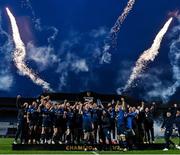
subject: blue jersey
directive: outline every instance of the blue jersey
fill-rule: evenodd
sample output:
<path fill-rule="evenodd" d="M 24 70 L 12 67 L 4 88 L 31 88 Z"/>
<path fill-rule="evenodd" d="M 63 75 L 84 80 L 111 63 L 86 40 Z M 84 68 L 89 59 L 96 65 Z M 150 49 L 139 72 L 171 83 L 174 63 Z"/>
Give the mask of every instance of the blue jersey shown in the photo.
<path fill-rule="evenodd" d="M 49 121 L 53 121 L 51 120 L 52 118 L 52 111 L 51 111 L 48 109 L 44 107 L 44 108 L 41 109 L 42 114 L 43 118 L 43 120 Z"/>
<path fill-rule="evenodd" d="M 67 128 L 72 128 L 74 121 L 74 111 L 73 110 L 69 110 L 69 112 L 68 110 L 66 115 L 67 123 Z"/>
<path fill-rule="evenodd" d="M 64 113 L 64 109 L 61 108 L 59 109 L 58 110 L 59 115 L 63 117 Z"/>
<path fill-rule="evenodd" d="M 127 116 L 127 122 L 126 126 L 128 129 L 132 129 L 133 127 L 133 121 L 135 118 L 137 114 L 136 112 L 130 112 L 132 113 L 128 113 Z"/>
<path fill-rule="evenodd" d="M 92 129 L 92 119 L 90 111 L 84 111 L 83 114 L 82 118 L 83 120 L 83 129 L 87 131 L 91 131 Z"/>
<path fill-rule="evenodd" d="M 113 108 L 109 111 L 108 111 L 111 119 L 114 119 L 116 115 L 115 109 Z"/>
<path fill-rule="evenodd" d="M 44 108 L 41 109 L 42 117 L 42 126 L 45 127 L 52 127 L 54 120 L 54 109 L 51 109 L 51 110 L 44 107 Z"/>
<path fill-rule="evenodd" d="M 28 109 L 27 112 L 28 114 L 29 112 L 29 118 L 31 122 L 31 120 L 34 121 L 38 121 L 39 113 L 36 108 L 32 107 Z"/>
<path fill-rule="evenodd" d="M 64 114 L 64 109 L 55 109 L 54 113 L 55 111 L 55 115 L 57 119 L 62 119 Z"/>
<path fill-rule="evenodd" d="M 67 112 L 66 117 L 67 115 L 67 120 L 70 121 L 72 121 L 74 117 L 74 112 L 71 110 Z"/>
<path fill-rule="evenodd" d="M 93 122 L 97 122 L 98 120 L 98 116 L 97 109 L 93 109 L 91 110 L 92 114 L 92 120 Z"/>
<path fill-rule="evenodd" d="M 76 110 L 75 113 L 74 123 L 74 127 L 77 128 L 82 129 L 82 114 L 79 113 L 79 110 Z"/>
<path fill-rule="evenodd" d="M 120 108 L 117 114 L 117 125 L 124 125 L 125 123 L 125 111 L 121 109 Z"/>

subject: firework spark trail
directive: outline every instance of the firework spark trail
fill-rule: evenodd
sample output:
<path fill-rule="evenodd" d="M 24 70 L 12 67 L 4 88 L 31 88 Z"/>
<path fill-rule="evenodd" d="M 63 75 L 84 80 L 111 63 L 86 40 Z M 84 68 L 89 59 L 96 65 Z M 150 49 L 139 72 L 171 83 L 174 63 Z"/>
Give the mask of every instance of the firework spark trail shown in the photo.
<path fill-rule="evenodd" d="M 173 19 L 173 17 L 171 17 L 166 23 L 164 26 L 157 35 L 152 45 L 148 50 L 144 51 L 142 55 L 139 58 L 136 63 L 135 67 L 134 67 L 129 79 L 127 82 L 127 83 L 124 88 L 124 91 L 131 87 L 131 86 L 135 79 L 136 80 L 146 67 L 147 65 L 150 61 L 154 61 L 155 57 L 158 55 L 160 46 L 163 38 L 169 27 Z"/>
<path fill-rule="evenodd" d="M 117 37 L 118 33 L 120 30 L 121 26 L 125 20 L 129 13 L 132 9 L 135 3 L 135 0 L 129 0 L 126 7 L 124 8 L 123 12 L 118 18 L 114 25 L 111 29 L 108 38 L 107 36 L 107 41 L 105 41 L 104 49 L 103 50 L 103 54 L 101 60 L 101 64 L 106 63 L 110 63 L 111 59 L 111 54 L 110 52 L 111 48 L 115 47 L 117 44 Z"/>
<path fill-rule="evenodd" d="M 52 89 L 50 87 L 49 83 L 46 82 L 40 78 L 30 69 L 29 69 L 25 63 L 25 59 L 26 53 L 25 46 L 20 36 L 19 30 L 16 22 L 15 18 L 8 8 L 6 8 L 6 10 L 10 20 L 13 34 L 13 38 L 15 45 L 15 49 L 13 57 L 15 64 L 19 71 L 24 75 L 28 76 L 32 81 L 38 85 L 42 86 L 44 89 L 52 91 Z"/>
<path fill-rule="evenodd" d="M 116 41 L 117 39 L 117 35 L 119 31 L 121 26 L 125 20 L 129 13 L 132 9 L 135 2 L 135 0 L 129 0 L 126 7 L 125 8 L 123 12 L 119 17 L 116 22 L 115 24 L 111 29 L 110 33 L 112 38 L 115 38 L 112 40 Z"/>

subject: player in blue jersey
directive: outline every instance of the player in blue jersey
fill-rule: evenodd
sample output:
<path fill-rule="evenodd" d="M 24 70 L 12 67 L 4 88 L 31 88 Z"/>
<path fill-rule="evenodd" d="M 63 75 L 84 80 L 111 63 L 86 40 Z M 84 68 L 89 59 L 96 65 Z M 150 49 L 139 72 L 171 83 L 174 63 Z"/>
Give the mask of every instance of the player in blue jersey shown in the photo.
<path fill-rule="evenodd" d="M 94 127 L 93 132 L 95 133 L 93 133 L 95 138 L 94 139 L 94 144 L 96 144 L 99 140 L 97 138 L 99 134 L 98 133 L 98 129 L 100 122 L 100 120 L 99 115 L 100 111 L 97 105 L 97 103 L 93 103 L 92 106 L 91 112 L 92 120 Z"/>
<path fill-rule="evenodd" d="M 52 115 L 53 119 L 52 117 L 53 125 L 53 133 L 52 140 L 52 144 L 54 144 L 58 142 L 58 136 L 57 138 L 58 134 L 58 129 L 60 126 L 60 121 L 59 117 L 60 113 L 59 114 L 58 104 L 56 104 L 58 103 L 54 104 L 52 110 L 51 108 Z"/>
<path fill-rule="evenodd" d="M 117 138 L 119 142 L 120 146 L 121 144 L 125 152 L 127 149 L 126 134 L 125 118 L 126 105 L 125 104 L 124 98 L 121 98 L 121 104 L 119 101 L 116 105 L 115 109 L 117 114 L 116 115 L 117 132 Z"/>
<path fill-rule="evenodd" d="M 115 110 L 114 101 L 111 103 L 109 103 L 107 109 L 108 107 L 108 112 L 110 117 L 111 127 L 110 125 L 111 133 L 111 140 L 114 144 L 115 140 L 115 120 L 116 114 Z"/>
<path fill-rule="evenodd" d="M 90 106 L 89 104 L 85 104 L 85 106 L 83 108 L 82 116 L 83 124 L 84 140 L 84 141 L 86 144 L 91 142 L 89 141 L 93 139 L 94 139 L 94 135 L 93 132 L 94 126 L 93 121 L 91 115 Z"/>
<path fill-rule="evenodd" d="M 53 120 L 52 116 L 53 116 L 52 108 L 53 108 L 52 104 L 49 100 L 48 98 L 48 100 L 44 99 L 45 100 L 42 100 L 40 105 L 39 106 L 40 111 L 42 114 L 42 126 L 41 137 L 41 141 L 42 145 L 44 143 L 48 143 L 51 138 L 51 135 L 50 135 L 52 127 L 53 127 Z"/>
<path fill-rule="evenodd" d="M 130 106 L 127 114 L 126 117 L 126 123 L 127 135 L 127 139 L 129 148 L 133 148 L 132 147 L 135 143 L 135 133 L 133 128 L 133 124 L 136 118 L 137 114 L 137 111 L 136 113 L 135 108 L 131 107 Z"/>
<path fill-rule="evenodd" d="M 72 143 L 73 141 L 72 137 L 73 133 L 74 121 L 74 111 L 75 113 L 74 109 L 76 105 L 76 104 L 72 106 L 71 106 L 69 102 L 67 103 L 66 104 L 66 136 L 65 140 L 66 138 L 66 143 Z"/>
<path fill-rule="evenodd" d="M 34 144 L 36 143 L 38 139 L 37 138 L 37 131 L 39 116 L 38 106 L 36 102 L 33 102 L 31 106 L 29 108 L 27 112 L 27 121 L 29 125 L 29 136 L 30 138 L 28 143 L 32 143 L 30 144 L 34 143 Z"/>

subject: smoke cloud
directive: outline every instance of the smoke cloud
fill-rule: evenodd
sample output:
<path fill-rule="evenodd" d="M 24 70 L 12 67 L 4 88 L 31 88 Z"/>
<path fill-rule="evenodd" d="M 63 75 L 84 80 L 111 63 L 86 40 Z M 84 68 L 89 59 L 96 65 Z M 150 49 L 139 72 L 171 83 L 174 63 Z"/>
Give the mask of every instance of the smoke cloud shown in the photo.
<path fill-rule="evenodd" d="M 14 80 L 12 75 L 10 74 L 8 70 L 1 70 L 0 73 L 0 90 L 5 91 L 10 91 L 11 87 L 12 87 L 13 83 Z"/>
<path fill-rule="evenodd" d="M 3 29 L 2 25 L 2 21 L 1 10 L 0 11 L 0 41 L 1 39 L 0 46 L 0 55 L 1 59 L 0 64 L 0 90 L 5 91 L 10 91 L 14 83 L 14 78 L 11 71 L 10 66 L 12 61 L 12 57 L 11 52 L 13 50 L 14 46 L 13 47 L 13 42 L 10 35 Z"/>
<path fill-rule="evenodd" d="M 90 32 L 85 33 L 81 33 L 77 31 L 73 30 L 72 30 L 67 34 L 67 38 L 60 43 L 59 55 L 58 56 L 60 59 L 56 72 L 59 76 L 59 90 L 61 90 L 68 87 L 70 80 L 70 75 L 75 77 L 75 76 L 82 80 L 83 84 L 82 82 L 77 89 L 81 90 L 79 89 L 87 88 L 86 86 L 93 80 L 97 78 L 97 75 L 93 74 L 92 72 L 94 69 L 99 67 L 99 61 L 101 57 L 101 43 L 104 38 L 108 33 L 108 32 L 107 28 L 103 27 L 99 27 L 99 28 L 91 30 Z M 84 74 L 80 76 L 80 73 L 86 73 L 88 74 Z M 87 37 L 88 39 L 88 44 L 86 41 Z"/>
<path fill-rule="evenodd" d="M 58 74 L 59 72 L 59 88 L 60 90 L 65 86 L 67 85 L 68 76 L 70 72 L 75 72 L 73 73 L 78 74 L 80 72 L 88 72 L 89 70 L 88 64 L 87 64 L 86 60 L 79 57 L 71 53 L 66 53 L 68 54 L 64 57 L 63 58 L 61 62 L 59 62 L 58 67 L 56 71 Z"/>
<path fill-rule="evenodd" d="M 169 57 L 171 66 L 172 68 L 173 80 L 173 84 L 167 88 L 162 92 L 163 96 L 163 98 L 165 101 L 169 101 L 170 97 L 175 94 L 177 90 L 180 86 L 180 16 L 177 17 L 177 18 L 179 22 L 179 25 L 173 28 L 172 34 L 171 34 L 174 38 L 170 45 Z"/>
<path fill-rule="evenodd" d="M 29 42 L 26 47 L 27 53 L 27 59 L 32 61 L 35 62 L 36 66 L 40 72 L 45 70 L 49 68 L 50 67 L 52 67 L 60 62 L 60 58 L 55 54 L 54 49 L 53 47 L 47 46 L 36 47 L 32 42 Z"/>

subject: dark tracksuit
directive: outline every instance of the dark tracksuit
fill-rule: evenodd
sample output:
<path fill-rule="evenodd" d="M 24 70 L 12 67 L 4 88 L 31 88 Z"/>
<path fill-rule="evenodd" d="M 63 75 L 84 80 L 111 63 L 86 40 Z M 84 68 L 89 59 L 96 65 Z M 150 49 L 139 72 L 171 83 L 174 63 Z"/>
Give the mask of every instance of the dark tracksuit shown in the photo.
<path fill-rule="evenodd" d="M 67 118 L 66 127 L 70 129 L 71 131 L 73 129 L 74 121 L 74 111 L 72 110 L 67 111 L 67 115 L 66 113 Z"/>
<path fill-rule="evenodd" d="M 179 147 L 180 145 L 180 115 L 178 116 L 176 116 L 175 121 L 176 126 L 178 130 L 179 142 Z"/>
<path fill-rule="evenodd" d="M 112 109 L 108 111 L 108 112 L 110 116 L 111 126 L 111 130 L 113 135 L 113 139 L 115 139 L 115 121 L 116 113 L 114 108 L 112 108 Z"/>
<path fill-rule="evenodd" d="M 58 130 L 58 136 L 56 135 L 53 136 L 53 139 L 56 143 L 58 140 L 62 141 L 62 137 L 64 132 L 65 132 L 66 128 L 66 123 L 65 118 L 63 118 L 64 113 L 64 109 L 58 108 L 60 109 L 54 109 L 54 117 L 53 126 L 54 128 L 58 128 L 59 132 Z"/>
<path fill-rule="evenodd" d="M 144 141 L 144 134 L 145 136 L 144 129 L 144 121 L 145 115 L 144 111 L 140 111 L 137 118 L 136 117 L 137 129 L 135 130 L 136 134 L 136 137 L 138 141 L 138 143 L 143 143 Z"/>
<path fill-rule="evenodd" d="M 173 127 L 174 121 L 175 121 L 173 116 L 170 117 L 167 117 L 165 118 L 161 128 L 165 128 L 164 139 L 165 137 L 165 148 L 169 148 L 169 147 L 171 143 L 174 147 L 175 145 L 170 139 L 171 136 L 173 131 Z"/>
<path fill-rule="evenodd" d="M 107 140 L 106 139 L 106 138 L 110 141 L 111 140 L 110 129 L 111 125 L 110 116 L 107 114 L 105 114 L 105 115 L 101 117 L 101 123 L 103 135 L 103 141 Z"/>
<path fill-rule="evenodd" d="M 74 122 L 74 133 L 73 137 L 75 138 L 73 138 L 75 141 L 76 142 L 79 144 L 80 143 L 83 132 L 82 127 L 82 114 L 80 114 L 78 110 L 75 111 Z"/>
<path fill-rule="evenodd" d="M 22 105 L 18 103 L 16 105 L 18 109 L 17 124 L 18 124 L 17 129 L 17 131 L 15 136 L 15 140 L 16 142 L 19 137 L 20 137 L 21 144 L 24 140 L 25 141 L 27 142 L 26 133 L 26 124 L 27 124 L 25 116 L 27 113 L 27 109 Z"/>
<path fill-rule="evenodd" d="M 95 137 L 97 136 L 97 132 L 99 123 L 99 119 L 98 116 L 99 110 L 97 109 L 91 109 L 91 115 L 94 126 L 94 130 L 93 128 Z M 94 143 L 96 143 L 96 137 L 94 140 Z"/>
<path fill-rule="evenodd" d="M 151 140 L 154 141 L 154 135 L 153 120 L 153 114 L 149 111 L 150 112 L 145 112 L 144 126 L 145 130 L 145 136 L 146 142 L 150 142 L 150 133 L 151 135 Z"/>

